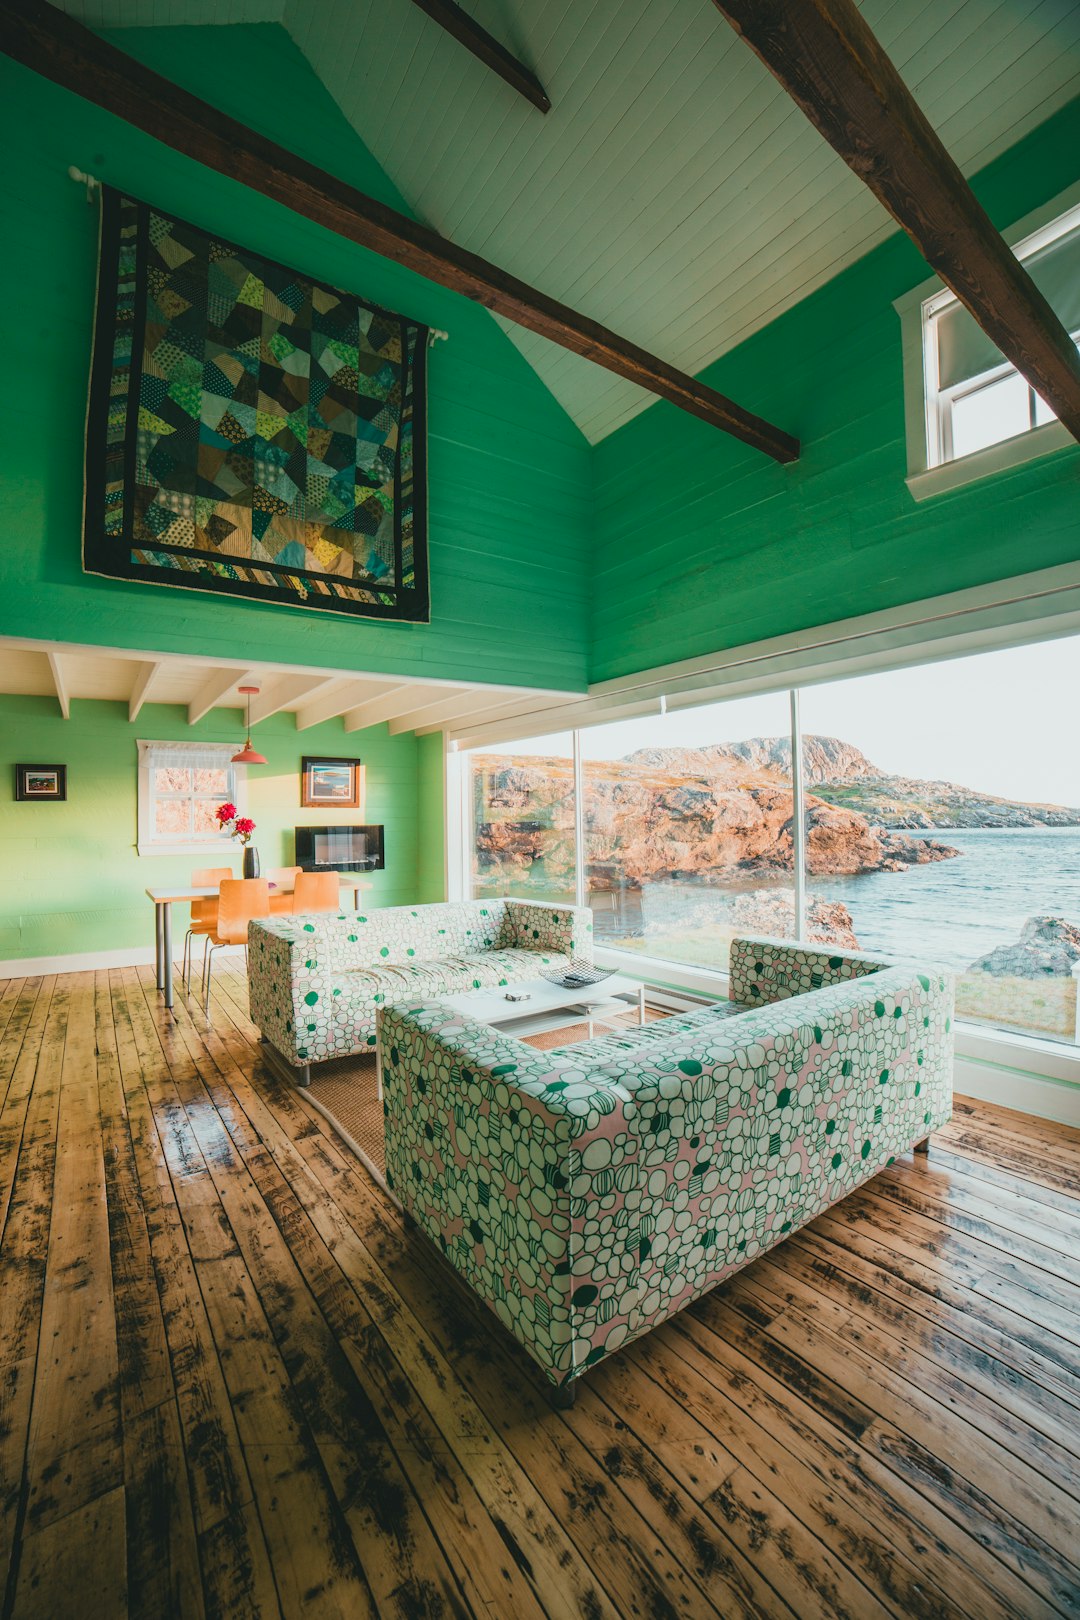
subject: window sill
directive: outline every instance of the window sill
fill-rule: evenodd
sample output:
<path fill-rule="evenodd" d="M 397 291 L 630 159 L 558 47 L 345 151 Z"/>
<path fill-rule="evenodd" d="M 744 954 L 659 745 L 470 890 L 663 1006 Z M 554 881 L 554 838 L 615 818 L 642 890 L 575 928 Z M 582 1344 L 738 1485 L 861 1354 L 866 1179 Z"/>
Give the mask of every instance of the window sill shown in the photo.
<path fill-rule="evenodd" d="M 1029 461 L 1076 446 L 1076 442 L 1061 422 L 1051 422 L 942 465 L 909 474 L 905 481 L 914 499 L 920 501 L 959 488 L 988 476 L 1020 466 Z"/>

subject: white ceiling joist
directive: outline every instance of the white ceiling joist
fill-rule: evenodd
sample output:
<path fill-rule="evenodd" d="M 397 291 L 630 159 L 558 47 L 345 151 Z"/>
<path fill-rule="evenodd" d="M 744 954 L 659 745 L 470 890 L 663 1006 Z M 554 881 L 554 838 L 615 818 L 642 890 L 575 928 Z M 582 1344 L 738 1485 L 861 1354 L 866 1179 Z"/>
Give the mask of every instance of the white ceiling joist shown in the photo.
<path fill-rule="evenodd" d="M 70 701 L 61 657 L 57 652 L 49 651 L 47 655 L 50 671 L 55 692 L 62 716 L 66 719 L 70 718 Z"/>
<path fill-rule="evenodd" d="M 137 673 L 130 694 L 128 707 L 129 713 L 129 722 L 134 722 L 147 698 L 153 682 L 161 667 L 160 662 L 143 662 L 138 665 Z"/>
<path fill-rule="evenodd" d="M 188 705 L 188 724 L 194 725 L 233 692 L 237 686 L 247 682 L 248 671 L 231 669 L 217 669 L 212 672 L 195 697 Z"/>
<path fill-rule="evenodd" d="M 423 702 L 430 703 L 445 693 L 445 688 L 414 686 L 397 686 L 389 689 L 383 694 L 350 709 L 344 716 L 344 726 L 347 733 L 392 720 Z"/>
<path fill-rule="evenodd" d="M 308 703 L 302 704 L 295 714 L 296 730 L 304 730 L 342 715 L 366 699 L 377 696 L 382 692 L 394 689 L 395 683 L 350 680 L 335 680 Z"/>
<path fill-rule="evenodd" d="M 255 725 L 325 688 L 337 684 L 337 677 L 312 675 L 283 675 L 269 681 L 251 701 L 251 724 Z"/>
<path fill-rule="evenodd" d="M 458 721 L 481 714 L 497 719 L 509 709 L 517 709 L 521 699 L 506 701 L 507 694 L 502 694 L 504 701 L 494 701 L 500 696 L 488 690 L 480 691 L 463 690 L 433 703 L 419 706 L 397 716 L 388 723 L 391 735 L 413 730 L 425 734 L 443 729 Z"/>

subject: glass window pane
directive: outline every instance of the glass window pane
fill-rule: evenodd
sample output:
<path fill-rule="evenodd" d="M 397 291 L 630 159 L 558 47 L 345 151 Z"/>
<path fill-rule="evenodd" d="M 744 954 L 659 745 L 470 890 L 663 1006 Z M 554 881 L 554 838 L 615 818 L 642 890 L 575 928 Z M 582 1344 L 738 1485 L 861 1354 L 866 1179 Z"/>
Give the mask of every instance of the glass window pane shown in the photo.
<path fill-rule="evenodd" d="M 726 972 L 731 938 L 736 934 L 794 935 L 789 697 L 784 693 L 623 722 L 582 732 L 587 890 L 598 941 L 666 959 Z"/>
<path fill-rule="evenodd" d="M 953 457 L 958 458 L 1027 431 L 1031 425 L 1027 382 L 1015 372 L 953 401 L 951 413 Z"/>
<path fill-rule="evenodd" d="M 1057 413 L 1035 392 L 1034 396 L 1035 412 L 1035 425 L 1040 426 L 1050 422 L 1058 420 Z"/>
<path fill-rule="evenodd" d="M 818 925 L 833 941 L 884 955 L 946 965 L 958 974 L 958 1012 L 969 1020 L 1074 1041 L 1077 985 L 1070 969 L 1080 957 L 1080 757 L 1068 743 L 1057 695 L 1075 690 L 1080 672 L 1080 640 L 1074 638 L 804 690 L 801 698 L 808 811 L 808 897 Z"/>
<path fill-rule="evenodd" d="M 156 837 L 169 838 L 191 836 L 191 807 L 189 801 L 181 799 L 161 799 L 156 801 L 154 808 L 154 832 Z"/>
<path fill-rule="evenodd" d="M 198 794 L 218 795 L 223 800 L 230 791 L 229 784 L 230 773 L 227 767 L 216 769 L 197 769 L 193 771 L 193 791 Z"/>
<path fill-rule="evenodd" d="M 154 791 L 159 794 L 183 794 L 191 792 L 191 772 L 188 767 L 156 767 L 154 773 Z"/>
<path fill-rule="evenodd" d="M 469 755 L 472 826 L 472 893 L 478 897 L 516 895 L 573 904 L 575 895 L 573 753 L 571 734 L 562 734 L 535 742 L 511 743 Z"/>
<path fill-rule="evenodd" d="M 196 837 L 220 836 L 221 830 L 215 814 L 220 801 L 216 796 L 209 799 L 197 799 L 193 801 L 193 830 Z"/>

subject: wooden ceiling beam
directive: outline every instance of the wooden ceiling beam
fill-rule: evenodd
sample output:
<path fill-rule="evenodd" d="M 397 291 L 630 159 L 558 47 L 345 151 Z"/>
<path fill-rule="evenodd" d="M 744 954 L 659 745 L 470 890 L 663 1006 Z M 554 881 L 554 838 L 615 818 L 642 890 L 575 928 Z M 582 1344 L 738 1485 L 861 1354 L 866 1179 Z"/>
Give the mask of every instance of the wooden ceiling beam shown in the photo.
<path fill-rule="evenodd" d="M 218 668 L 210 674 L 188 706 L 188 724 L 193 726 L 234 691 L 238 685 L 248 683 L 250 671 Z M 238 697 L 235 707 L 242 705 L 244 700 Z"/>
<path fill-rule="evenodd" d="M 51 677 L 55 693 L 63 719 L 70 719 L 70 697 L 67 686 L 66 674 L 61 657 L 58 653 L 49 650 L 47 657 Z"/>
<path fill-rule="evenodd" d="M 295 712 L 295 729 L 301 731 L 325 723 L 345 714 L 359 702 L 393 688 L 395 683 L 346 678 L 336 678 L 328 684 L 320 687 L 318 693 L 309 701 L 302 704 Z"/>
<path fill-rule="evenodd" d="M 388 727 L 391 735 L 412 731 L 445 729 L 450 723 L 461 717 L 490 709 L 494 703 L 504 707 L 514 696 L 505 690 L 500 692 L 489 689 L 471 690 L 463 688 L 444 695 L 434 703 L 420 704 L 390 721 Z"/>
<path fill-rule="evenodd" d="M 250 719 L 252 725 L 256 725 L 305 698 L 335 683 L 337 678 L 333 676 L 305 675 L 285 675 L 271 681 L 251 701 Z"/>
<path fill-rule="evenodd" d="M 721 12 L 846 163 L 870 189 L 997 346 L 1054 411 L 1073 436 L 1080 439 L 1080 356 L 1066 329 L 1001 236 L 852 0 L 713 0 Z"/>
<path fill-rule="evenodd" d="M 535 74 L 523 64 L 503 45 L 453 0 L 413 0 L 415 4 L 487 67 L 492 70 L 543 113 L 550 111 L 551 102 Z"/>
<path fill-rule="evenodd" d="M 715 390 L 418 223 L 311 164 L 154 73 L 45 0 L 0 0 L 0 50 L 39 74 L 121 118 L 180 153 L 268 197 L 324 227 L 490 309 L 643 388 L 783 463 L 798 459 L 799 441 Z"/>
<path fill-rule="evenodd" d="M 414 683 L 394 686 L 382 694 L 349 710 L 344 717 L 344 728 L 348 733 L 389 721 L 435 699 L 445 692 L 446 687 L 426 686 Z"/>
<path fill-rule="evenodd" d="M 147 699 L 152 684 L 162 667 L 161 662 L 140 662 L 129 698 L 129 722 L 134 722 Z"/>

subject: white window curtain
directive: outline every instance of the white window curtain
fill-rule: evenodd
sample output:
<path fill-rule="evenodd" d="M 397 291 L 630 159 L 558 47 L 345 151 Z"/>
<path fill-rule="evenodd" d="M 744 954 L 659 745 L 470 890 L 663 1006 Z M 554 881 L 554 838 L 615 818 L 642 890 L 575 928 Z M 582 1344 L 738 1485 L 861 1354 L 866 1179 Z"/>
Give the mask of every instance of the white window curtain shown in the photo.
<path fill-rule="evenodd" d="M 183 768 L 213 770 L 226 768 L 242 745 L 239 741 L 230 743 L 138 741 L 140 768 Z"/>

